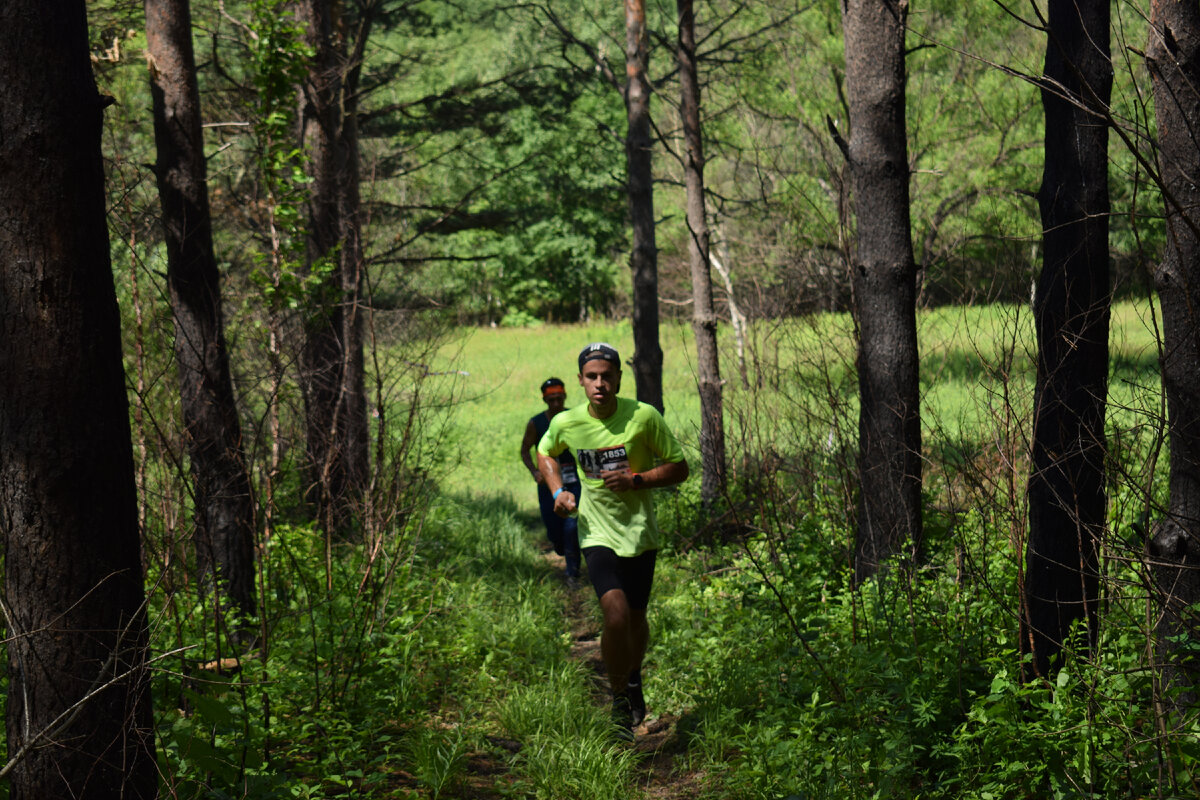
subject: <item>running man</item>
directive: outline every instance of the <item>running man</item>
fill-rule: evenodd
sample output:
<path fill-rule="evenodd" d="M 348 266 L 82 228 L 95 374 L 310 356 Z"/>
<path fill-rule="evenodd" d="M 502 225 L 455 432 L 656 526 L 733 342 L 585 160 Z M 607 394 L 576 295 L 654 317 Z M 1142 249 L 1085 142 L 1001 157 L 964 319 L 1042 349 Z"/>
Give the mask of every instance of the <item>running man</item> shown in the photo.
<path fill-rule="evenodd" d="M 521 459 L 537 484 L 540 514 L 546 529 L 547 536 L 557 554 L 564 557 L 566 562 L 565 573 L 568 586 L 574 591 L 578 583 L 581 561 L 577 528 L 577 520 L 573 517 L 559 517 L 554 510 L 554 501 L 540 470 L 534 463 L 532 451 L 548 428 L 551 420 L 565 409 L 566 392 L 564 382 L 554 376 L 541 383 L 540 390 L 547 409 L 531 418 L 527 423 L 521 445 Z M 563 452 L 558 459 L 562 485 L 577 495 L 581 492 L 574 460 L 569 452 Z"/>
<path fill-rule="evenodd" d="M 613 696 L 613 720 L 623 738 L 632 739 L 632 729 L 643 721 L 647 712 L 641 682 L 641 669 L 649 638 L 647 612 L 659 542 L 651 489 L 682 483 L 690 472 L 680 446 L 656 408 L 632 399 L 618 398 L 622 376 L 619 354 L 609 343 L 591 343 L 578 356 L 579 380 L 589 402 L 554 417 L 538 446 L 538 463 L 558 515 L 564 517 L 578 510 L 581 549 L 603 613 L 602 654 Z M 567 449 L 574 452 L 585 490 L 582 500 L 563 483 L 557 457 Z"/>

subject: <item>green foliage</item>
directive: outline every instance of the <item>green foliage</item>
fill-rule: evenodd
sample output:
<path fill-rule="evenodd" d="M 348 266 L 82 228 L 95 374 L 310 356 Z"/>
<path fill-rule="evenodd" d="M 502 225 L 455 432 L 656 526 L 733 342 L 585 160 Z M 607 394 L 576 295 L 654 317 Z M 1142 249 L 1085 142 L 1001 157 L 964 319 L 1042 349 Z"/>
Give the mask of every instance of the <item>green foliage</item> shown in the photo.
<path fill-rule="evenodd" d="M 619 6 L 595 1 L 524 6 L 485 0 L 449 4 L 427 1 L 346 8 L 348 29 L 372 12 L 360 101 L 368 257 L 376 301 L 385 305 L 435 304 L 464 322 L 571 321 L 620 312 L 627 297 L 623 136 L 625 123 L 620 91 L 603 77 L 602 66 L 623 77 L 623 23 Z M 846 243 L 854 232 L 839 149 L 829 125 L 847 138 L 841 25 L 837 3 L 731 3 L 720 0 L 698 7 L 708 183 L 715 241 L 746 308 L 767 315 L 847 306 Z M 926 303 L 1024 298 L 1037 267 L 1039 226 L 1034 192 L 1040 180 L 1041 106 L 1036 84 L 1045 47 L 1044 35 L 989 0 L 912 6 L 908 42 L 908 115 L 913 237 Z M 246 0 L 195 10 L 198 41 L 211 41 L 215 59 L 201 58 L 200 76 L 213 154 L 219 245 L 232 265 L 245 259 L 237 227 L 268 210 L 278 218 L 279 249 L 299 242 L 305 179 L 294 127 L 295 87 L 308 55 L 292 17 L 274 0 Z M 1156 258 L 1163 236 L 1159 199 L 1143 163 L 1153 163 L 1154 124 L 1145 68 L 1135 56 L 1145 37 L 1143 16 L 1120 5 L 1114 15 L 1115 78 L 1111 141 L 1115 286 L 1122 295 L 1144 285 L 1144 265 Z M 654 154 L 664 294 L 682 298 L 689 291 L 679 143 L 672 8 L 650 4 L 651 68 L 656 90 L 652 112 L 662 136 Z M 91 3 L 98 75 L 119 102 L 109 114 L 110 151 L 135 164 L 152 162 L 146 80 L 135 64 L 141 27 L 136 4 Z M 299 306 L 310 286 L 291 268 L 276 278 L 260 263 L 255 285 L 279 308 Z M 250 121 L 255 143 L 250 167 L 244 137 L 224 126 L 234 119 Z M 270 239 L 270 225 L 257 218 L 250 223 L 256 238 Z"/>
<path fill-rule="evenodd" d="M 309 61 L 313 56 L 287 0 L 252 0 L 249 10 L 251 17 L 249 73 L 257 91 L 259 110 L 253 121 L 257 168 L 262 177 L 266 197 L 267 225 L 266 246 L 254 252 L 251 278 L 269 307 L 275 310 L 305 308 L 336 266 L 336 258 L 325 257 L 310 269 L 304 267 L 305 205 L 309 196 L 306 156 L 296 140 L 297 120 L 296 90 L 306 78 Z"/>
<path fill-rule="evenodd" d="M 629 797 L 629 777 L 634 765 L 634 755 L 631 750 L 615 741 L 604 708 L 594 700 L 588 688 L 590 681 L 580 664 L 565 664 L 548 671 L 538 683 L 517 687 L 506 699 L 499 711 L 498 720 L 506 735 L 525 744 L 514 767 L 515 785 L 529 796 L 549 800 L 565 796 L 601 800 Z"/>
<path fill-rule="evenodd" d="M 488 1 L 472 3 L 470 23 L 441 4 L 421 4 L 432 24 L 397 25 L 386 32 L 384 62 L 409 71 L 394 54 L 420 54 L 423 64 L 402 84 L 387 87 L 386 112 L 366 115 L 364 152 L 371 172 L 386 180 L 376 214 L 383 228 L 409 243 L 408 264 L 432 263 L 432 268 L 382 277 L 381 292 L 388 298 L 416 294 L 453 308 L 459 321 L 498 323 L 529 319 L 572 321 L 612 310 L 617 291 L 618 255 L 624 235 L 624 196 L 615 177 L 622 158 L 619 140 L 609 134 L 623 119 L 620 95 L 589 72 L 569 69 L 557 56 L 540 16 Z"/>
<path fill-rule="evenodd" d="M 544 589 L 551 570 L 530 545 L 528 528 L 506 502 L 457 502 L 447 496 L 432 510 L 419 540 L 387 545 L 400 567 L 381 607 L 360 591 L 363 565 L 353 547 L 339 551 L 327 569 L 323 538 L 305 527 L 281 527 L 264 554 L 264 627 L 270 643 L 217 670 L 205 657 L 218 642 L 204 629 L 203 598 L 176 591 L 151 595 L 159 616 L 172 622 L 159 633 L 194 647 L 169 656 L 154 679 L 163 777 L 174 797 L 394 797 L 412 789 L 422 797 L 453 797 L 470 755 L 513 760 L 513 772 L 538 796 L 551 796 L 539 788 L 563 779 L 586 789 L 579 797 L 611 797 L 631 766 L 629 755 L 608 759 L 611 742 L 588 688 L 588 677 L 565 659 L 569 639 L 561 630 L 560 599 Z M 563 749 L 549 762 L 492 750 L 487 736 L 500 731 L 537 749 Z M 580 761 L 569 753 L 575 746 L 565 725 L 594 739 L 595 757 Z M 413 776 L 406 789 L 401 773 Z"/>
<path fill-rule="evenodd" d="M 1023 308 L 928 311 L 920 322 L 926 373 L 927 558 L 912 577 L 898 569 L 856 590 L 849 583 L 852 507 L 846 489 L 856 408 L 849 319 L 829 314 L 801 323 L 761 325 L 751 334 L 748 389 L 735 378 L 726 386 L 735 483 L 717 521 L 699 507 L 697 480 L 658 498 L 668 544 L 656 576 L 652 653 L 644 675 L 654 714 L 678 716 L 679 759 L 704 776 L 706 797 L 1015 797 L 1078 793 L 1099 797 L 1188 785 L 1196 758 L 1190 721 L 1171 734 L 1159 728 L 1140 597 L 1113 592 L 1099 658 L 1089 663 L 1070 654 L 1060 686 L 1020 686 L 1013 611 L 1019 554 L 1012 542 L 1024 509 L 996 492 L 1005 479 L 996 445 L 1020 434 L 1005 430 L 1004 401 L 1017 421 L 1028 418 L 1031 331 Z M 530 536 L 540 538 L 532 490 L 515 453 L 525 420 L 541 406 L 536 387 L 551 373 L 570 380 L 579 346 L 599 338 L 631 353 L 631 331 L 624 325 L 477 329 L 413 369 L 388 416 L 404 417 L 403 401 L 458 405 L 456 428 L 424 428 L 411 456 L 444 488 L 440 499 L 412 499 L 423 510 L 387 533 L 375 562 L 357 545 L 332 548 L 308 525 L 279 525 L 262 547 L 262 640 L 233 667 L 212 667 L 230 654 L 212 626 L 211 599 L 189 583 L 177 530 L 155 521 L 147 538 L 155 631 L 155 691 L 163 781 L 179 797 L 460 797 L 479 759 L 494 761 L 505 792 L 544 797 L 635 797 L 639 767 L 635 752 L 614 745 L 588 673 L 570 660 L 561 597 Z M 1155 446 L 1153 425 L 1146 425 L 1153 366 L 1146 308 L 1124 303 L 1114 310 L 1114 394 L 1124 406 L 1109 421 L 1123 446 L 1115 456 L 1130 470 Z M 1142 475 L 1115 490 L 1106 577 L 1113 587 L 1143 585 L 1130 527 L 1147 509 Z M 688 328 L 664 325 L 668 418 L 693 455 L 696 433 Z M 151 489 L 171 501 L 171 481 L 156 478 Z"/>
<path fill-rule="evenodd" d="M 460 727 L 447 730 L 420 729 L 409 736 L 405 750 L 419 784 L 427 789 L 429 796 L 435 800 L 443 795 L 444 791 L 453 787 L 463 770 L 468 753 L 469 744 L 464 737 Z"/>

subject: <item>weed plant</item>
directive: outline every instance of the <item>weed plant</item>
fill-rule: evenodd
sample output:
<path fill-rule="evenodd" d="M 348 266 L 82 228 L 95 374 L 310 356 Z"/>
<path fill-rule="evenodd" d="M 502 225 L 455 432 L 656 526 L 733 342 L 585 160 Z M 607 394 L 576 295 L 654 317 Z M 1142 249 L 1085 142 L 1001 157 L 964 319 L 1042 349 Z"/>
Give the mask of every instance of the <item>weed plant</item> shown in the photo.
<path fill-rule="evenodd" d="M 635 754 L 628 746 L 615 741 L 606 708 L 597 703 L 584 668 L 576 663 L 567 663 L 546 673 L 538 684 L 517 687 L 509 696 L 499 711 L 499 722 L 506 735 L 525 744 L 513 771 L 514 787 L 528 796 L 550 800 L 562 797 L 580 797 L 617 800 L 631 796 L 630 780 L 635 764 Z"/>

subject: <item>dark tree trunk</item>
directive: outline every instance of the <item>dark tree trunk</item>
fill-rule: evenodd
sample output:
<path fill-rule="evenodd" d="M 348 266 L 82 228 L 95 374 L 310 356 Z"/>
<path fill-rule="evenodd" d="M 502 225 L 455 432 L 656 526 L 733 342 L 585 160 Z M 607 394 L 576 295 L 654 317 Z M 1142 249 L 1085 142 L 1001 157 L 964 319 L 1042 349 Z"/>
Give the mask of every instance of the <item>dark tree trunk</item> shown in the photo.
<path fill-rule="evenodd" d="M 689 250 L 693 295 L 693 328 L 697 351 L 698 384 L 701 407 L 700 447 L 702 464 L 701 498 L 704 503 L 711 503 L 724 491 L 726 478 L 723 418 L 723 394 L 717 343 L 717 318 L 714 311 L 710 262 L 710 238 L 707 222 L 703 171 L 705 163 L 700 118 L 700 92 L 696 54 L 694 13 L 692 0 L 677 0 L 681 97 L 681 115 L 686 148 L 684 166 L 687 200 L 687 220 L 689 232 Z"/>
<path fill-rule="evenodd" d="M 1109 56 L 1109 0 L 1050 0 L 1048 37 L 1042 99 L 1045 112 L 1045 157 L 1043 181 L 1038 194 L 1043 230 L 1043 268 L 1037 287 L 1034 315 L 1039 349 L 1035 395 L 1029 506 L 1030 531 L 1026 555 L 1020 639 L 1023 652 L 1034 654 L 1032 667 L 1038 675 L 1048 676 L 1051 662 L 1066 646 L 1070 627 L 1080 621 L 1087 626 L 1088 644 L 1094 644 L 1098 581 L 1097 564 L 1098 542 L 1105 525 L 1104 424 L 1107 384 L 1109 326 L 1107 129 L 1103 113 L 1110 99 L 1112 72 Z"/>
<path fill-rule="evenodd" d="M 885 559 L 903 552 L 914 557 L 922 544 L 921 491 L 922 478 L 918 351 L 915 320 L 916 274 L 910 234 L 909 177 L 905 115 L 905 30 L 908 6 L 906 0 L 848 0 L 842 4 L 850 126 L 848 155 L 858 237 L 852 263 L 855 317 L 859 331 L 858 362 L 860 401 L 859 436 L 859 502 L 854 575 L 860 581 L 874 574 Z"/>
<path fill-rule="evenodd" d="M 308 153 L 312 182 L 309 209 L 308 268 L 323 275 L 314 305 L 307 310 L 301 366 L 306 418 L 308 456 L 311 469 L 309 497 L 317 507 L 320 521 L 330 530 L 344 530 L 359 505 L 369 475 L 369 446 L 364 382 L 361 217 L 360 213 L 357 114 L 357 86 L 362 53 L 352 52 L 341 0 L 302 0 L 300 11 L 314 55 L 301 99 L 301 139 Z M 365 27 L 354 41 L 360 45 L 366 35 Z"/>
<path fill-rule="evenodd" d="M 662 377 L 662 352 L 659 339 L 659 316 L 657 290 L 657 254 L 653 194 L 651 122 L 649 107 L 651 91 L 647 73 L 648 57 L 645 0 L 625 0 L 626 28 L 626 72 L 628 79 L 625 90 L 628 127 L 625 145 L 627 164 L 627 190 L 633 234 L 631 260 L 633 303 L 632 320 L 634 347 L 632 367 L 635 376 L 637 399 L 663 410 Z"/>
<path fill-rule="evenodd" d="M 0 305 L 0 527 L 5 553 L 4 603 L 8 641 L 7 756 L 17 763 L 9 775 L 11 798 L 150 798 L 156 795 L 157 779 L 146 655 L 147 635 L 131 436 L 120 343 L 120 323 L 110 264 L 100 140 L 104 104 L 91 75 L 84 0 L 8 0 L 0 5 Z"/>
<path fill-rule="evenodd" d="M 1200 668 L 1193 660 L 1180 658 L 1177 643 L 1183 635 L 1194 641 L 1200 634 L 1200 621 L 1190 609 L 1200 602 L 1200 191 L 1197 187 L 1200 163 L 1200 9 L 1196 4 L 1165 0 L 1152 0 L 1150 11 L 1152 28 L 1147 53 L 1154 92 L 1167 227 L 1166 249 L 1154 273 L 1163 321 L 1162 377 L 1167 401 L 1170 461 L 1168 514 L 1156 527 L 1149 545 L 1161 608 L 1159 638 L 1165 661 L 1174 665 L 1168 672 L 1168 688 L 1187 688 L 1180 702 L 1194 704 Z"/>
<path fill-rule="evenodd" d="M 213 571 L 239 613 L 252 616 L 256 609 L 253 536 L 255 514 L 226 349 L 219 272 L 214 255 L 197 81 L 191 36 L 189 0 L 145 0 L 146 28 L 154 112 L 157 151 L 156 175 L 162 209 L 168 260 L 168 276 L 175 326 L 175 351 L 188 449 L 195 486 L 195 540 L 201 572 Z"/>

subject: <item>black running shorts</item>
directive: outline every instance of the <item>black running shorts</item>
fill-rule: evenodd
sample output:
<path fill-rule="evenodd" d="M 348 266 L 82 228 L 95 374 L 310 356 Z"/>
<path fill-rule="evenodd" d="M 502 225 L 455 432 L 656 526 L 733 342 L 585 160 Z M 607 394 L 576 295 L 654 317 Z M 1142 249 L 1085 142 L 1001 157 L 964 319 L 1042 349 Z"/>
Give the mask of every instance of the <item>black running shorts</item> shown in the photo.
<path fill-rule="evenodd" d="M 598 598 L 613 589 L 623 589 L 630 609 L 643 610 L 647 608 L 653 580 L 657 551 L 650 550 L 633 557 L 620 557 L 610 548 L 603 546 L 583 547 L 582 554 L 586 560 L 589 576 Z"/>

